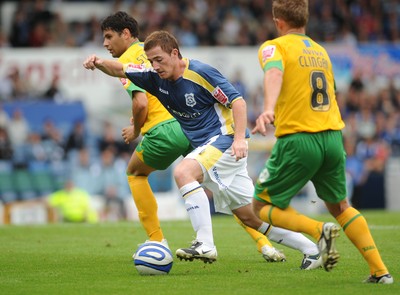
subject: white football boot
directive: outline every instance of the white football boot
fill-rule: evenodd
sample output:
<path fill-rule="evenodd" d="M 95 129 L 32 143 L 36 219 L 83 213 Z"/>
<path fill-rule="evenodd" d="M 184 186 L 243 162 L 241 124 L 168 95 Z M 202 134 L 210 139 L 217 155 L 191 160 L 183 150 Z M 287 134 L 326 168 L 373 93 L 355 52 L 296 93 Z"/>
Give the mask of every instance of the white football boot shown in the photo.
<path fill-rule="evenodd" d="M 267 246 L 269 245 L 264 245 L 261 249 L 261 251 L 262 255 L 267 262 L 285 262 L 286 260 L 286 258 L 284 254 L 280 251 L 273 247 Z"/>
<path fill-rule="evenodd" d="M 217 251 L 215 246 L 213 247 L 209 247 L 205 245 L 201 242 L 197 240 L 194 240 L 189 248 L 183 248 L 177 249 L 176 254 L 177 257 L 181 260 L 186 260 L 193 261 L 194 259 L 198 259 L 203 261 L 205 263 L 212 263 L 216 261 L 217 259 Z"/>
<path fill-rule="evenodd" d="M 305 254 L 301 264 L 300 269 L 305 270 L 310 270 L 314 269 L 321 268 L 323 263 L 321 255 L 318 254 L 314 255 L 307 255 Z"/>
<path fill-rule="evenodd" d="M 367 279 L 362 282 L 367 283 L 385 284 L 393 284 L 394 280 L 392 276 L 390 274 L 386 274 L 379 277 L 374 276 L 376 275 L 370 275 Z"/>
<path fill-rule="evenodd" d="M 323 224 L 322 233 L 320 238 L 318 242 L 318 246 L 323 263 L 323 266 L 326 271 L 331 271 L 336 265 L 340 256 L 336 248 L 336 239 L 339 235 L 340 228 L 333 223 L 329 222 Z"/>

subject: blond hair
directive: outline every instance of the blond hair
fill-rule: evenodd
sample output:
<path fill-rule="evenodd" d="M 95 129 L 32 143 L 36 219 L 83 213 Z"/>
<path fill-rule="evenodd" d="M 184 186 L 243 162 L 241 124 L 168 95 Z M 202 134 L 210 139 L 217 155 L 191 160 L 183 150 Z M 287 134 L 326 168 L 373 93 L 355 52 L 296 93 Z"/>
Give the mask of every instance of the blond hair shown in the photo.
<path fill-rule="evenodd" d="M 308 21 L 309 14 L 308 9 L 308 0 L 273 0 L 272 7 L 273 17 L 277 19 L 281 19 L 285 21 L 290 27 L 295 28 L 301 28 L 306 26 Z"/>

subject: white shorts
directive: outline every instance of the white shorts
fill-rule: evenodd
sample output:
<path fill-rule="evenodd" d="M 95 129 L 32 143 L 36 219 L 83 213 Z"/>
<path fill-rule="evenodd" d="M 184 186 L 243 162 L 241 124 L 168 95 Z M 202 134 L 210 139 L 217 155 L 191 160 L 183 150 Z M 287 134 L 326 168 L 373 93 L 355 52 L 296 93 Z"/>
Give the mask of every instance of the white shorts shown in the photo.
<path fill-rule="evenodd" d="M 251 204 L 254 190 L 254 186 L 252 181 L 248 174 L 247 167 L 247 157 L 236 161 L 235 156 L 231 156 L 231 148 L 228 148 L 224 153 L 212 145 L 212 144 L 218 136 L 204 145 L 197 148 L 187 155 L 185 158 L 196 159 L 200 164 L 204 174 L 203 186 L 212 191 L 215 207 L 215 211 L 227 214 L 232 214 L 232 210 Z"/>

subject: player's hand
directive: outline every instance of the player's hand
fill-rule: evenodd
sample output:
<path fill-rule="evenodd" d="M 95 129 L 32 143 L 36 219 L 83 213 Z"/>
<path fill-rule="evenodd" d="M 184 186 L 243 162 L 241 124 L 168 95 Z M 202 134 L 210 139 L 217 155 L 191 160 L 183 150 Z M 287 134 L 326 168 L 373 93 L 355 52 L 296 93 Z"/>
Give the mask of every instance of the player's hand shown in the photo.
<path fill-rule="evenodd" d="M 122 136 L 126 144 L 128 144 L 133 141 L 138 137 L 138 136 L 139 135 L 135 136 L 134 131 L 134 126 L 127 126 L 122 129 Z"/>
<path fill-rule="evenodd" d="M 247 140 L 243 139 L 235 139 L 233 142 L 231 149 L 232 149 L 231 156 L 235 156 L 236 160 L 237 161 L 243 158 L 247 157 L 248 151 L 248 144 Z"/>
<path fill-rule="evenodd" d="M 265 111 L 258 117 L 256 121 L 256 125 L 252 130 L 252 134 L 260 133 L 261 134 L 264 136 L 268 135 L 267 134 L 267 126 L 271 124 L 273 125 L 275 120 L 275 118 L 274 111 Z"/>
<path fill-rule="evenodd" d="M 83 67 L 87 69 L 94 70 L 96 69 L 96 65 L 98 65 L 102 63 L 102 60 L 99 58 L 94 54 L 93 54 L 86 58 L 86 59 L 83 63 Z"/>

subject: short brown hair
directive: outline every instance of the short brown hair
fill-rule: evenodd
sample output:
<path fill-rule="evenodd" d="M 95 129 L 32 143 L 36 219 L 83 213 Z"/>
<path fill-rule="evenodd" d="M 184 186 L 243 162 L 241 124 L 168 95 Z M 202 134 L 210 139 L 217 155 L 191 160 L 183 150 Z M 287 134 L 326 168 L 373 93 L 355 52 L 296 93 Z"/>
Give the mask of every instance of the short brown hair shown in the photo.
<path fill-rule="evenodd" d="M 308 8 L 308 0 L 273 0 L 272 6 L 272 10 L 274 18 L 281 19 L 287 23 L 293 28 L 298 28 L 305 27 L 307 24 L 309 15 Z"/>
<path fill-rule="evenodd" d="M 182 58 L 177 40 L 173 35 L 166 31 L 156 31 L 152 33 L 145 39 L 144 44 L 144 50 L 147 51 L 155 47 L 160 46 L 161 49 L 165 52 L 170 54 L 171 53 L 173 49 L 177 49 L 179 54 L 178 53 L 179 58 Z"/>

